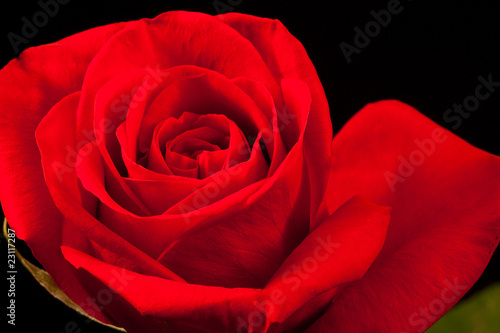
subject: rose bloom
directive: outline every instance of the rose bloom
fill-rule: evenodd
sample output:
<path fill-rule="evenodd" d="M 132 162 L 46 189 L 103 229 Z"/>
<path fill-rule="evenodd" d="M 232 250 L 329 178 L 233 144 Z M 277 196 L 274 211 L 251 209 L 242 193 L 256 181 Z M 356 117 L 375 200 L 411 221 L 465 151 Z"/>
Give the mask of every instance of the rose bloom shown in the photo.
<path fill-rule="evenodd" d="M 367 105 L 333 137 L 328 105 L 321 83 L 303 47 L 279 21 L 235 13 L 214 16 L 193 12 L 167 12 L 153 19 L 107 25 L 79 33 L 52 44 L 27 49 L 0 71 L 0 198 L 7 219 L 19 238 L 24 239 L 60 289 L 89 315 L 102 322 L 136 332 L 422 332 L 449 310 L 478 279 L 499 242 L 500 158 L 475 148 L 399 101 L 383 101 Z"/>

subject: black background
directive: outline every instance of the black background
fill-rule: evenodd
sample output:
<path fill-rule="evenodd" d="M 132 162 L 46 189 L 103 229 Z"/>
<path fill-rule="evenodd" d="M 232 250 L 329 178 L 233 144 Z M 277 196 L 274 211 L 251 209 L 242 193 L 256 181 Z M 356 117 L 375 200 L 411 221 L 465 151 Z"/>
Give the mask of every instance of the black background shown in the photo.
<path fill-rule="evenodd" d="M 386 9 L 389 1 L 345 2 L 330 3 L 311 1 L 295 3 L 284 1 L 221 0 L 220 3 L 241 2 L 233 11 L 278 19 L 302 42 L 314 64 L 325 89 L 331 109 L 334 133 L 365 104 L 382 99 L 397 99 L 410 104 L 441 125 L 477 147 L 500 156 L 500 88 L 486 100 L 481 102 L 478 109 L 456 129 L 451 128 L 454 123 L 443 121 L 443 113 L 455 103 L 462 103 L 466 97 L 473 94 L 480 75 L 486 77 L 491 73 L 494 81 L 500 81 L 500 11 L 493 1 L 436 1 L 401 0 L 402 12 L 392 16 L 391 22 L 381 30 L 359 54 L 354 54 L 348 64 L 339 46 L 341 42 L 353 44 L 355 34 L 354 27 L 364 28 L 367 22 L 374 20 L 369 11 Z M 169 10 L 187 10 L 216 14 L 221 12 L 209 1 L 106 1 L 72 0 L 60 7 L 57 15 L 49 20 L 26 45 L 21 45 L 21 49 L 51 42 L 86 29 L 110 23 L 152 17 Z M 64 332 L 68 321 L 74 321 L 79 328 L 70 332 L 105 332 L 113 331 L 88 322 L 45 292 L 18 264 L 16 303 L 17 303 L 16 332 L 30 328 L 40 332 Z M 8 8 L 4 2 L 0 17 L 1 67 L 17 56 L 6 36 L 10 31 L 20 35 L 24 17 L 31 21 L 34 14 L 42 9 L 35 1 L 18 1 Z M 500 255 L 498 249 L 487 269 L 469 295 L 500 279 Z M 18 243 L 19 249 L 30 258 L 29 249 Z M 7 247 L 2 239 L 2 248 Z"/>

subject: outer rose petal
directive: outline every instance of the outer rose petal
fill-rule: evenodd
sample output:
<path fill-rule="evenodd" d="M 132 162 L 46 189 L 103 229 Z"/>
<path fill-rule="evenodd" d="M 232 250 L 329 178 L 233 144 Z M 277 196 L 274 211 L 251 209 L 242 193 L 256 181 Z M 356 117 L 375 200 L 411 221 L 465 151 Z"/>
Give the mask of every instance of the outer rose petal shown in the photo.
<path fill-rule="evenodd" d="M 349 200 L 311 232 L 307 237 L 284 262 L 266 286 L 265 290 L 283 290 L 286 298 L 286 304 L 280 308 L 274 319 L 281 324 L 276 326 L 278 332 L 298 331 L 304 325 L 310 324 L 315 315 L 321 314 L 332 300 L 339 286 L 362 278 L 380 252 L 384 243 L 390 219 L 390 208 L 376 205 L 365 198 L 358 196 Z"/>
<path fill-rule="evenodd" d="M 356 197 L 349 201 L 327 219 L 303 241 L 283 264 L 264 289 L 240 288 L 225 288 L 183 283 L 135 273 L 103 262 L 70 247 L 62 247 L 65 258 L 78 268 L 81 281 L 90 290 L 102 293 L 109 289 L 116 296 L 110 304 L 103 304 L 105 312 L 124 325 L 128 332 L 221 332 L 279 332 L 288 331 L 287 319 L 297 320 L 301 323 L 322 310 L 329 300 L 321 297 L 323 293 L 331 298 L 339 285 L 362 277 L 379 252 L 383 245 L 389 220 L 389 208 L 375 205 L 364 198 Z M 311 260 L 316 263 L 316 269 L 310 270 Z M 308 308 L 303 312 L 297 313 L 305 304 Z M 302 272 L 297 271 L 296 266 L 303 268 Z"/>
<path fill-rule="evenodd" d="M 45 184 L 39 153 L 35 140 L 35 130 L 41 120 L 55 103 L 65 96 L 79 90 L 88 65 L 96 53 L 110 37 L 125 26 L 122 22 L 92 29 L 69 37 L 55 43 L 27 49 L 17 59 L 13 60 L 0 71 L 0 158 L 0 198 L 6 216 L 11 226 L 20 238 L 26 241 L 36 257 L 48 271 L 59 286 L 75 301 L 84 300 L 87 296 L 74 277 L 73 269 L 63 258 L 59 248 L 61 243 L 63 218 L 55 206 Z M 107 320 L 101 315 L 97 315 L 100 320 Z"/>
<path fill-rule="evenodd" d="M 41 122 L 36 131 L 36 139 L 40 150 L 46 182 L 55 204 L 69 222 L 62 225 L 65 232 L 69 225 L 78 230 L 87 237 L 98 250 L 97 253 L 102 254 L 102 250 L 110 252 L 121 260 L 125 259 L 140 266 L 140 272 L 165 277 L 172 276 L 166 267 L 161 265 L 143 252 L 137 247 L 132 245 L 124 239 L 124 233 L 117 234 L 110 230 L 110 226 L 98 220 L 94 216 L 98 211 L 102 211 L 102 206 L 98 207 L 99 203 L 93 195 L 83 189 L 82 185 L 77 176 L 78 169 L 82 167 L 81 155 L 87 154 L 90 158 L 98 152 L 94 142 L 88 144 L 79 151 L 78 156 L 70 156 L 71 149 L 76 146 L 74 139 L 76 120 L 76 112 L 70 112 L 76 110 L 80 96 L 79 91 L 68 96 L 55 105 Z M 162 239 L 162 234 L 156 230 L 150 234 L 146 234 L 142 239 Z M 92 173 L 88 172 L 87 176 L 97 178 L 102 172 L 102 162 L 100 172 Z M 73 242 L 64 242 L 57 245 L 74 246 Z M 94 180 L 93 186 L 99 188 L 100 182 Z M 76 247 L 81 251 L 90 251 L 85 247 Z M 64 141 L 65 146 L 56 144 Z M 115 262 L 116 258 L 113 258 L 111 262 Z M 68 237 L 62 239 L 67 241 Z M 150 235 L 156 235 L 156 238 Z"/>
<path fill-rule="evenodd" d="M 352 118 L 333 140 L 334 159 L 329 180 L 327 202 L 329 210 L 335 210 L 345 199 L 355 194 L 364 194 L 376 203 L 393 207 L 393 211 L 386 242 L 378 258 L 362 280 L 340 289 L 329 310 L 308 332 L 402 332 L 421 332 L 429 327 L 456 303 L 476 281 L 486 266 L 500 239 L 500 158 L 473 147 L 428 119 L 409 106 L 396 101 L 382 101 L 367 106 Z M 405 167 L 403 160 L 413 161 Z"/>

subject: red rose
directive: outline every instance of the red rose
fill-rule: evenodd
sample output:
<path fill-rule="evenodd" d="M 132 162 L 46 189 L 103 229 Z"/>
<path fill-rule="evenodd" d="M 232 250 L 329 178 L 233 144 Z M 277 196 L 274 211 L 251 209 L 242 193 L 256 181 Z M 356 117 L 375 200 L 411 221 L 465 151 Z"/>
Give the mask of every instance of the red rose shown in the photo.
<path fill-rule="evenodd" d="M 123 327 L 129 332 L 367 332 L 413 332 L 425 330 L 457 302 L 478 278 L 499 242 L 500 159 L 473 147 L 398 101 L 385 101 L 366 106 L 333 139 L 328 107 L 323 89 L 305 50 L 280 22 L 241 14 L 210 15 L 188 12 L 169 12 L 152 19 L 95 28 L 51 44 L 28 49 L 0 71 L 0 149 L 1 201 L 7 218 L 19 238 L 24 239 L 60 288 L 90 315 L 103 322 Z"/>

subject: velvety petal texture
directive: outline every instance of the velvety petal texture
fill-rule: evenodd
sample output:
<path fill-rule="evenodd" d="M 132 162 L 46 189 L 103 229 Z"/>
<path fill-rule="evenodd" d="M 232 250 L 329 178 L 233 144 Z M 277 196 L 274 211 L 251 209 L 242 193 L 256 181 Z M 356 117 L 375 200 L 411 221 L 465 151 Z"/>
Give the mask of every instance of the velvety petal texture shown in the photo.
<path fill-rule="evenodd" d="M 18 237 L 26 241 L 36 257 L 50 273 L 58 285 L 76 302 L 83 302 L 88 298 L 87 294 L 75 280 L 72 268 L 64 259 L 59 248 L 64 231 L 64 218 L 54 204 L 45 182 L 40 161 L 40 153 L 35 140 L 35 131 L 40 121 L 59 100 L 81 89 L 82 82 L 89 63 L 110 37 L 127 25 L 118 23 L 89 30 L 64 39 L 56 43 L 27 49 L 17 59 L 13 60 L 0 71 L 0 176 L 0 198 L 5 215 Z M 107 320 L 99 312 L 93 311 L 93 315 L 102 320 Z M 76 237 L 79 231 L 73 230 Z"/>
<path fill-rule="evenodd" d="M 7 218 L 19 238 L 24 239 L 59 287 L 89 315 L 132 332 L 243 332 L 247 333 L 316 332 L 418 332 L 430 326 L 464 294 L 481 274 L 499 241 L 499 158 L 472 147 L 402 103 L 389 100 L 368 106 L 352 119 L 333 140 L 328 104 L 321 83 L 305 49 L 279 21 L 235 13 L 215 16 L 194 12 L 172 11 L 153 18 L 92 29 L 48 45 L 28 49 L 0 71 L 0 199 Z"/>
<path fill-rule="evenodd" d="M 120 315 L 124 311 L 135 317 L 134 321 L 124 327 L 130 332 L 174 330 L 178 332 L 218 332 L 222 331 L 267 332 L 284 332 L 299 325 L 307 324 L 322 313 L 334 294 L 338 286 L 362 277 L 382 247 L 390 217 L 390 208 L 375 205 L 364 198 L 355 197 L 345 204 L 307 237 L 282 264 L 265 288 L 224 288 L 182 283 L 140 274 L 101 262 L 86 254 L 68 247 L 63 247 L 64 256 L 79 270 L 82 283 L 101 293 L 103 289 L 119 296 L 117 301 L 104 305 L 105 312 Z M 297 313 L 298 308 L 313 301 L 307 312 Z M 317 296 L 324 293 L 328 295 L 326 299 Z"/>
<path fill-rule="evenodd" d="M 423 332 L 452 307 L 475 283 L 485 268 L 500 240 L 500 158 L 477 149 L 428 119 L 406 104 L 396 101 L 383 101 L 368 105 L 350 120 L 333 140 L 333 159 L 326 202 L 330 211 L 334 211 L 348 198 L 355 194 L 365 195 L 375 203 L 392 207 L 392 217 L 383 249 L 362 280 L 347 285 L 341 288 L 326 314 L 307 332 L 323 332 L 327 331 L 346 332 L 378 331 L 391 332 Z"/>
<path fill-rule="evenodd" d="M 170 11 L 155 18 L 94 29 L 51 45 L 29 49 L 2 70 L 4 95 L 12 99 L 2 100 L 6 118 L 19 125 L 5 124 L 9 138 L 4 148 L 2 200 L 8 219 L 63 290 L 90 314 L 115 325 L 134 326 L 120 311 L 106 310 L 103 317 L 102 307 L 89 297 L 96 289 L 86 282 L 93 273 L 77 274 L 67 261 L 77 253 L 82 253 L 108 265 L 125 268 L 134 273 L 187 285 L 251 288 L 262 290 L 282 263 L 309 234 L 311 216 L 316 216 L 318 200 L 322 195 L 329 170 L 331 129 L 327 104 L 315 70 L 302 47 L 279 22 L 245 15 L 231 15 L 227 22 L 241 21 L 245 26 L 236 27 L 208 14 Z M 309 162 L 315 151 L 322 156 L 319 164 Z M 15 155 L 26 140 L 26 157 Z M 29 93 L 22 103 L 15 103 L 23 90 Z M 235 254 L 223 249 L 224 244 L 235 249 Z M 311 149 L 309 140 L 322 140 Z M 264 32 L 269 41 L 255 39 Z M 211 267 L 206 266 L 203 256 L 210 257 Z M 177 261 L 180 252 L 189 261 Z M 26 203 L 34 207 L 29 212 L 23 209 Z M 47 229 L 50 222 L 51 233 L 37 231 Z M 12 95 L 11 85 L 20 92 Z M 67 248 L 64 259 L 60 247 Z M 277 65 L 286 58 L 289 64 Z M 253 307 L 249 299 L 244 307 Z M 227 251 L 222 257 L 217 251 Z"/>

